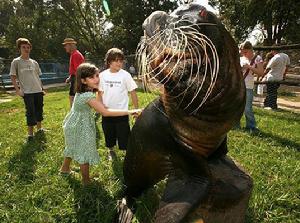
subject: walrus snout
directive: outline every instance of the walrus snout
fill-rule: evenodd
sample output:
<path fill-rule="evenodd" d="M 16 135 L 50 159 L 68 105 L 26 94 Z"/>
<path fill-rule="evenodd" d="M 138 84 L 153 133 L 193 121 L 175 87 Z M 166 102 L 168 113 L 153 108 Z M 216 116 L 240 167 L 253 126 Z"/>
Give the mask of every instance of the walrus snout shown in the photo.
<path fill-rule="evenodd" d="M 151 37 L 157 32 L 163 29 L 165 26 L 167 22 L 168 15 L 166 12 L 162 11 L 155 11 L 144 21 L 143 26 L 147 36 Z"/>

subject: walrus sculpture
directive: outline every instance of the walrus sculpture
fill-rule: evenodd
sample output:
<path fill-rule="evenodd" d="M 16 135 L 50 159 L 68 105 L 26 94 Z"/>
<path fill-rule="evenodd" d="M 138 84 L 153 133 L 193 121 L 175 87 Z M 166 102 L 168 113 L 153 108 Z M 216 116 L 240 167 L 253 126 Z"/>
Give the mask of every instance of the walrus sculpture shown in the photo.
<path fill-rule="evenodd" d="M 240 68 L 238 49 L 236 43 L 215 15 L 202 6 L 192 3 L 181 6 L 170 14 L 160 11 L 153 12 L 145 21 L 143 27 L 145 32 L 137 51 L 140 66 L 147 83 L 155 84 L 156 80 L 163 88 L 161 96 L 152 102 L 146 107 L 133 126 L 124 163 L 125 197 L 119 204 L 116 222 L 131 222 L 135 199 L 147 189 L 163 179 L 167 179 L 165 190 L 154 218 L 154 222 L 161 223 L 190 222 L 208 222 L 215 223 L 222 222 L 230 223 L 243 221 L 247 207 L 252 185 L 251 178 L 242 171 L 226 156 L 227 150 L 226 134 L 241 117 L 244 109 L 245 99 L 245 88 Z M 225 211 L 237 204 L 244 207 L 234 209 L 242 217 L 232 216 Z M 216 210 L 224 210 L 223 214 L 211 213 Z"/>

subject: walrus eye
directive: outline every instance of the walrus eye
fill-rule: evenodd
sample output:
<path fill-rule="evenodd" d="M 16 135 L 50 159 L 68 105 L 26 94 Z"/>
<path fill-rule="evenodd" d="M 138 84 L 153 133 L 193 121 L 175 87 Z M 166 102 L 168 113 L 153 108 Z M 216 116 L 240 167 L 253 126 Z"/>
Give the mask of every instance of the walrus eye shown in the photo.
<path fill-rule="evenodd" d="M 199 16 L 205 18 L 207 17 L 207 13 L 206 9 L 202 9 L 201 11 L 200 9 Z"/>

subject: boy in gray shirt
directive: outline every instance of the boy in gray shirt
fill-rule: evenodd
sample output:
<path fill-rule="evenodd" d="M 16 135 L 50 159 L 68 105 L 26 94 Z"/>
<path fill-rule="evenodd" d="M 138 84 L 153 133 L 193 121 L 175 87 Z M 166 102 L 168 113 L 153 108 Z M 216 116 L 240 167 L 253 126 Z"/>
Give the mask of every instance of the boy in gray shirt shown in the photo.
<path fill-rule="evenodd" d="M 10 74 L 12 82 L 16 91 L 16 94 L 23 98 L 25 106 L 26 112 L 26 118 L 28 129 L 28 136 L 27 140 L 30 141 L 33 139 L 33 129 L 36 124 L 37 128 L 37 132 L 39 133 L 43 132 L 42 126 L 43 114 L 43 97 L 44 93 L 41 80 L 40 79 L 41 71 L 38 63 L 34 60 L 29 57 L 32 46 L 29 40 L 24 38 L 19 38 L 16 43 L 21 55 L 13 60 L 11 64 Z"/>

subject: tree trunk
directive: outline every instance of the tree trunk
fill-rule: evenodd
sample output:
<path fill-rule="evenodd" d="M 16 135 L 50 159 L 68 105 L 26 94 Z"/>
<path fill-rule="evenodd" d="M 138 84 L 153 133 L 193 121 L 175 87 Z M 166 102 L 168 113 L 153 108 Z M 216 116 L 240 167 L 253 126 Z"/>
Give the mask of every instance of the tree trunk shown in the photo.
<path fill-rule="evenodd" d="M 235 164 L 228 156 L 217 160 L 211 161 L 209 163 L 214 181 L 210 191 L 205 201 L 190 214 L 186 222 L 191 223 L 241 223 L 245 222 L 245 217 L 253 185 L 251 177 Z"/>

